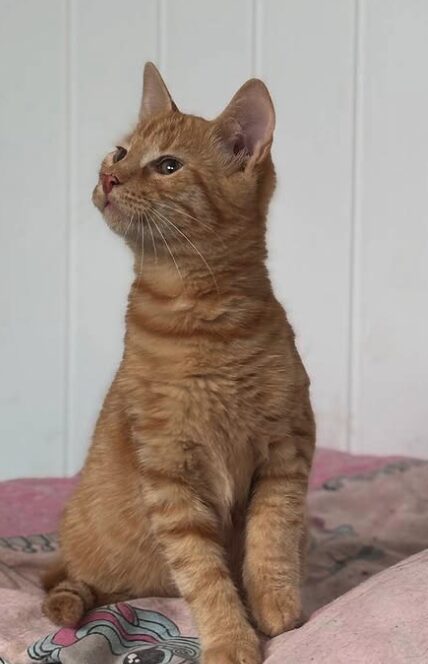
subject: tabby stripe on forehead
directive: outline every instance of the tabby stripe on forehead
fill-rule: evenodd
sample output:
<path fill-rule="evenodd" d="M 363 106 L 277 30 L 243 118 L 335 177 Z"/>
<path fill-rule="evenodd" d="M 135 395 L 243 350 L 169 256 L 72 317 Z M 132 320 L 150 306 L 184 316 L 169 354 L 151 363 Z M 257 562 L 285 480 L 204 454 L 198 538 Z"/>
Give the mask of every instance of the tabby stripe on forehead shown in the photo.
<path fill-rule="evenodd" d="M 153 137 L 162 132 L 163 134 L 163 129 L 159 129 L 159 123 L 158 118 L 154 117 L 152 120 L 146 121 L 143 130 L 139 136 L 145 140 L 153 139 Z"/>
<path fill-rule="evenodd" d="M 156 144 L 156 142 L 161 153 L 171 147 L 170 137 L 172 127 L 176 133 L 180 131 L 185 127 L 186 122 L 186 118 L 177 114 L 170 118 L 170 124 L 168 127 L 169 131 L 165 132 L 165 127 L 162 125 L 159 126 L 159 119 L 155 118 L 148 123 L 144 128 L 143 135 L 143 139 L 148 142 L 149 141 Z"/>

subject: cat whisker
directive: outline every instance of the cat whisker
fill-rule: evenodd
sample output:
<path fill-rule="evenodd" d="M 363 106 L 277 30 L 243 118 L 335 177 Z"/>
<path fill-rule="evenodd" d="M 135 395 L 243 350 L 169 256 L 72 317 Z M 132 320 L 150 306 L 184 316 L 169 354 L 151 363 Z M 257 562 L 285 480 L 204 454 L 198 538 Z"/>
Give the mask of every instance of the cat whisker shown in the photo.
<path fill-rule="evenodd" d="M 140 267 L 139 278 L 141 278 L 143 270 L 144 262 L 145 239 L 145 235 L 144 222 L 142 218 L 140 219 L 141 235 L 141 248 Z"/>
<path fill-rule="evenodd" d="M 173 261 L 178 274 L 183 282 L 184 282 L 183 276 L 180 270 L 176 260 L 172 251 L 164 235 L 159 227 L 159 226 L 153 217 L 151 217 L 156 229 L 161 237 Z"/>
<path fill-rule="evenodd" d="M 212 228 L 207 224 L 203 222 L 199 219 L 182 210 L 180 207 L 168 204 L 162 201 L 160 206 L 166 208 L 175 213 L 181 214 L 181 215 L 186 217 L 194 221 L 203 228 L 212 233 L 215 233 L 216 237 L 224 244 L 224 239 L 216 233 L 215 229 Z"/>
<path fill-rule="evenodd" d="M 152 214 L 156 215 L 158 222 L 168 226 L 168 231 L 172 230 L 173 235 L 170 237 L 174 237 L 174 241 L 179 241 L 180 243 L 180 247 L 185 245 L 185 242 L 183 238 L 177 234 L 173 227 L 170 223 L 168 219 L 157 210 L 152 210 Z"/>
<path fill-rule="evenodd" d="M 153 251 L 155 258 L 155 263 L 157 266 L 158 262 L 157 249 L 154 237 L 154 236 L 152 227 L 149 216 L 147 218 L 149 229 L 151 236 L 152 241 Z"/>
<path fill-rule="evenodd" d="M 174 224 L 171 220 L 166 218 L 162 216 L 157 209 L 152 211 L 161 219 L 163 218 L 164 221 L 175 229 L 188 243 L 199 256 L 205 265 L 209 272 L 212 278 L 218 294 L 220 292 L 217 280 L 211 267 L 205 257 L 192 241 L 188 237 L 185 233 Z"/>
<path fill-rule="evenodd" d="M 126 239 L 127 236 L 135 216 L 136 215 L 132 214 L 131 217 L 130 221 L 125 231 L 124 235 L 124 239 Z"/>
<path fill-rule="evenodd" d="M 173 212 L 175 212 L 187 217 L 192 220 L 196 222 L 205 228 L 206 228 L 214 232 L 214 230 L 212 229 L 206 224 L 199 219 L 191 215 L 183 210 L 178 206 L 173 205 L 166 203 L 163 200 L 160 205 L 161 208 L 165 208 Z"/>

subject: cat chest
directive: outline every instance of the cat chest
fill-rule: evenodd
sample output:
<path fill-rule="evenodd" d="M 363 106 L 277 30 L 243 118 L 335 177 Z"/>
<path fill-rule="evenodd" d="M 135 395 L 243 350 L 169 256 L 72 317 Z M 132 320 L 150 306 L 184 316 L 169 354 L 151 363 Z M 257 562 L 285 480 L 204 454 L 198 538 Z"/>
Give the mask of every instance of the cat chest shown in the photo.
<path fill-rule="evenodd" d="M 215 498 L 215 502 L 226 514 L 230 514 L 234 507 L 246 503 L 254 472 L 260 461 L 262 450 L 262 437 L 259 428 L 259 417 L 255 403 L 251 404 L 241 391 L 241 387 L 228 379 L 216 376 L 197 376 L 187 382 L 183 398 L 183 411 L 185 415 L 179 425 L 186 439 L 191 441 L 196 445 L 189 452 L 197 467 L 202 484 L 209 488 Z"/>
<path fill-rule="evenodd" d="M 165 462 L 172 472 L 178 471 L 188 474 L 190 479 L 209 491 L 216 504 L 222 504 L 222 510 L 229 511 L 236 505 L 246 501 L 254 473 L 263 458 L 265 411 L 265 400 L 261 392 L 266 381 L 260 368 L 241 363 L 238 358 L 219 357 L 217 361 L 199 360 L 194 356 L 190 358 L 172 359 L 170 363 L 157 364 L 156 371 L 145 362 L 133 367 L 133 383 L 128 393 L 133 402 L 134 419 L 142 430 L 142 439 L 154 452 L 156 458 L 166 455 Z"/>

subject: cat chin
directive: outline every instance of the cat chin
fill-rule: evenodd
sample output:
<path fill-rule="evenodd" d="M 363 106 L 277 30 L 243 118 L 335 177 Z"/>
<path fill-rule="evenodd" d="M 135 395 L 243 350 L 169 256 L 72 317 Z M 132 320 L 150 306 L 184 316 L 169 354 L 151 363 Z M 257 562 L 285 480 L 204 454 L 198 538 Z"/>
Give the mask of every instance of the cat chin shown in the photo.
<path fill-rule="evenodd" d="M 98 209 L 103 213 L 106 206 L 107 200 L 105 194 L 103 193 L 101 188 L 100 188 L 98 184 L 94 189 L 92 195 L 92 201 L 95 206 Z"/>
<path fill-rule="evenodd" d="M 110 202 L 106 202 L 101 210 L 104 219 L 109 226 L 115 230 L 119 230 L 123 225 L 125 220 L 124 220 L 123 216 L 119 214 L 116 206 Z"/>
<path fill-rule="evenodd" d="M 101 210 L 102 215 L 105 222 L 109 228 L 121 237 L 125 237 L 126 235 L 130 238 L 133 234 L 130 230 L 129 218 L 122 213 L 115 204 L 111 202 L 107 202 Z"/>
<path fill-rule="evenodd" d="M 116 230 L 120 227 L 124 220 L 117 206 L 111 201 L 109 201 L 98 185 L 94 190 L 92 196 L 92 201 L 95 206 L 101 213 L 104 219 L 109 226 Z"/>

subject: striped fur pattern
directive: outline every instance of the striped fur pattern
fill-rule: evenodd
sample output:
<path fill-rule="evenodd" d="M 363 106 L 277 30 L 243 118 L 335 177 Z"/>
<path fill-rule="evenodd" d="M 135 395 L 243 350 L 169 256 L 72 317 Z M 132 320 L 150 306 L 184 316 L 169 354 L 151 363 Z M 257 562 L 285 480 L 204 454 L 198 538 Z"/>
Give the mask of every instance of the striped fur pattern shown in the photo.
<path fill-rule="evenodd" d="M 305 534 L 305 500 L 314 444 L 314 424 L 309 397 L 309 381 L 295 346 L 293 333 L 282 307 L 274 297 L 266 267 L 265 225 L 267 209 L 276 182 L 270 152 L 275 116 L 269 94 L 261 81 L 251 79 L 237 93 L 221 116 L 212 122 L 179 112 L 153 64 L 145 68 L 144 93 L 138 126 L 122 141 L 123 150 L 106 156 L 93 197 L 109 226 L 126 241 L 134 256 L 135 278 L 128 301 L 124 355 L 100 414 L 78 488 L 65 511 L 60 531 L 61 559 L 46 581 L 45 614 L 59 624 L 73 625 L 93 606 L 133 597 L 182 595 L 192 607 L 202 643 L 204 664 L 257 664 L 262 660 L 255 626 L 271 637 L 296 625 L 301 618 L 300 585 L 302 580 Z M 172 174 L 161 173 L 164 156 L 176 159 Z"/>

